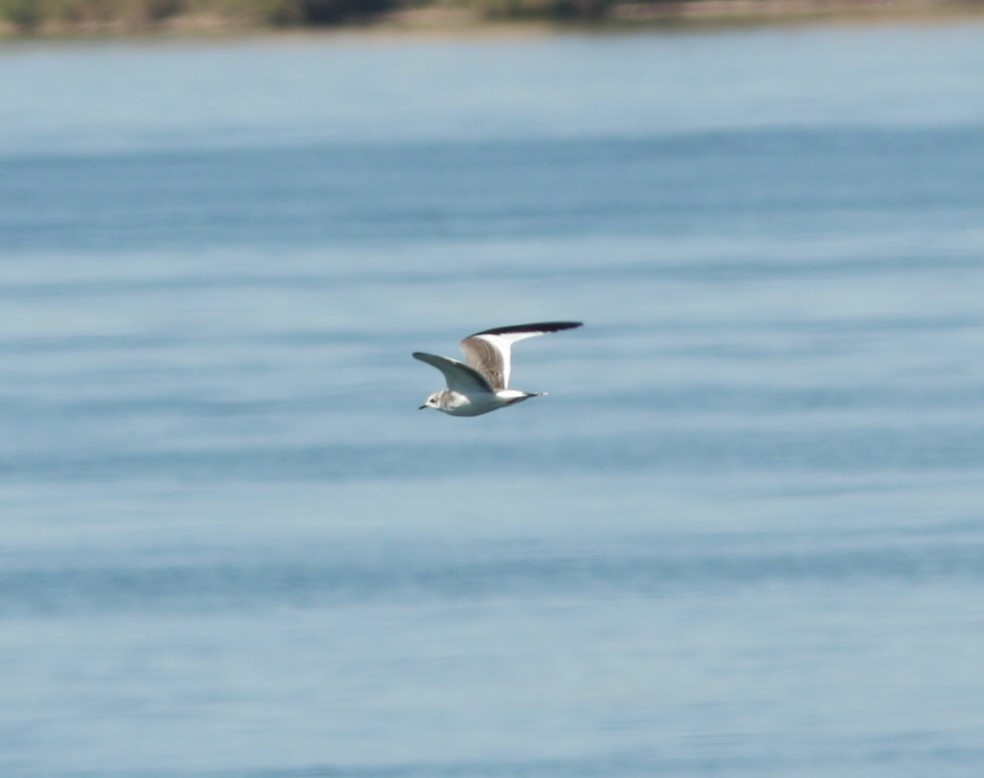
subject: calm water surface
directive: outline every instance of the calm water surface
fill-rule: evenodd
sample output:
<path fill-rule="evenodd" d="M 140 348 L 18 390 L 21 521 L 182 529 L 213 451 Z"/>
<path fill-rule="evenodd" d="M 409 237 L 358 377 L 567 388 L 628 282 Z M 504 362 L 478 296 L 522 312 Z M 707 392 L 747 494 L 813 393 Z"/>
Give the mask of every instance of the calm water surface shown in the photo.
<path fill-rule="evenodd" d="M 4 43 L 0 55 L 0 769 L 3 776 L 246 776 L 980 776 L 984 756 L 984 27 L 970 25 L 450 42 L 301 38 L 193 43 Z M 416 349 L 454 355 L 458 338 L 488 326 L 557 318 L 584 319 L 586 328 L 520 345 L 514 383 L 551 396 L 474 420 L 415 410 L 442 377 L 408 356 Z"/>

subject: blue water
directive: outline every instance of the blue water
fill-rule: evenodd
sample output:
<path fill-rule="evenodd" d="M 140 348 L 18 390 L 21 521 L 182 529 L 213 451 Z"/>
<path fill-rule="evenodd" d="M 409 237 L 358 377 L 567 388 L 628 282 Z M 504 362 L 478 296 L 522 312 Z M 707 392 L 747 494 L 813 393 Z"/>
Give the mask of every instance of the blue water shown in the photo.
<path fill-rule="evenodd" d="M 3 43 L 0 59 L 0 775 L 72 778 L 411 776 L 976 776 L 984 761 L 984 27 L 952 25 L 448 41 L 339 36 L 185 42 Z M 517 346 L 514 385 L 550 396 L 472 420 L 415 410 L 442 378 L 409 352 L 456 354 L 458 338 L 493 325 L 580 318 L 586 327 Z"/>

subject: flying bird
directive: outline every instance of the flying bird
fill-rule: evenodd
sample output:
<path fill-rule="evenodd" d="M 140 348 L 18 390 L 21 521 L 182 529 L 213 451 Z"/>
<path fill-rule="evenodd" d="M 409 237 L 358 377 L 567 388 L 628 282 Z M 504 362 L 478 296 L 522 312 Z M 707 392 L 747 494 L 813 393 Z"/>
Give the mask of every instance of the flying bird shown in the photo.
<path fill-rule="evenodd" d="M 468 364 L 453 359 L 421 352 L 413 352 L 412 357 L 438 368 L 445 376 L 447 388 L 430 395 L 420 409 L 432 408 L 454 416 L 476 416 L 546 394 L 527 392 L 508 388 L 511 369 L 511 348 L 513 343 L 528 338 L 583 326 L 581 322 L 562 321 L 537 323 L 493 328 L 466 337 L 460 343 Z"/>

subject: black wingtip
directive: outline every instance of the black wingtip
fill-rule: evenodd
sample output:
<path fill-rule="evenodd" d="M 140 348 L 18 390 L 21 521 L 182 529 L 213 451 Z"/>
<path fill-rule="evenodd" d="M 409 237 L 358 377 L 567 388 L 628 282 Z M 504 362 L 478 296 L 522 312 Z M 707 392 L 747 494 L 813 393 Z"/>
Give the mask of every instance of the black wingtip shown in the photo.
<path fill-rule="evenodd" d="M 474 335 L 492 335 L 527 332 L 546 333 L 550 333 L 577 328 L 583 326 L 583 322 L 568 321 L 555 321 L 551 322 L 543 322 L 492 328 L 478 333 L 474 333 Z"/>

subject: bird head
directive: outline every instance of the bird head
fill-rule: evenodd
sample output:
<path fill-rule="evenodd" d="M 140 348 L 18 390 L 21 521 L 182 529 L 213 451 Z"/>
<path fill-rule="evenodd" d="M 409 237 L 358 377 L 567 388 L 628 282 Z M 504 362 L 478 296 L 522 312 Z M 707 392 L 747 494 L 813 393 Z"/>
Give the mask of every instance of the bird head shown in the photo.
<path fill-rule="evenodd" d="M 424 404 L 419 407 L 418 410 L 422 410 L 428 408 L 439 409 L 439 393 L 432 393 L 427 399 Z"/>

